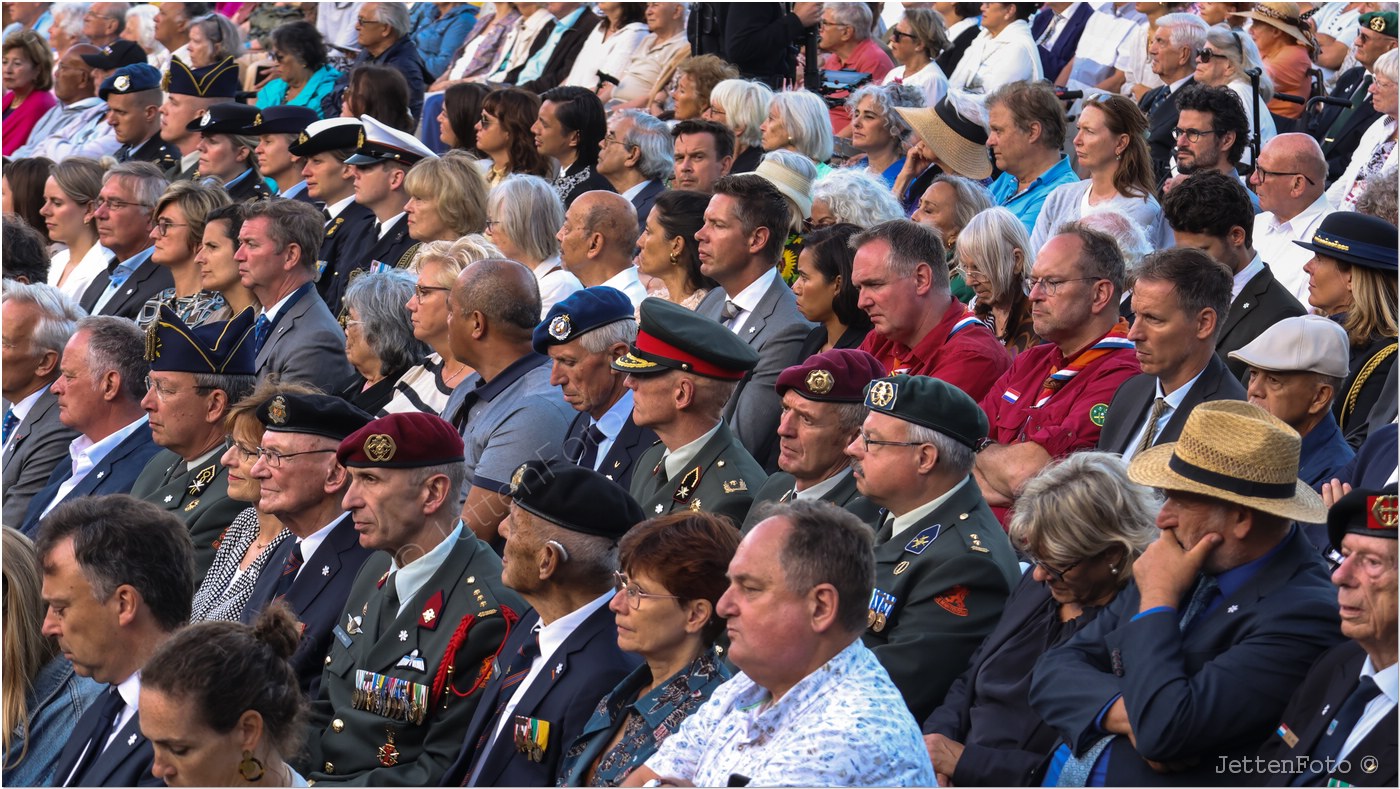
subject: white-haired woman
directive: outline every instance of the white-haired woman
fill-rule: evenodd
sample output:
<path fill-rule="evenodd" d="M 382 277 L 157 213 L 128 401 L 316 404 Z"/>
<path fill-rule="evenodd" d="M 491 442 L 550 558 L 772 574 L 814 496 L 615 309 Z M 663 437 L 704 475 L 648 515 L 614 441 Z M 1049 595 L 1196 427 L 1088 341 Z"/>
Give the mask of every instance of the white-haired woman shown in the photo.
<path fill-rule="evenodd" d="M 832 169 L 825 163 L 833 156 L 834 140 L 830 117 L 824 101 L 813 92 L 801 90 L 775 92 L 765 121 L 760 125 L 762 145 L 765 151 L 788 150 L 803 154 L 815 164 L 820 178 Z"/>
<path fill-rule="evenodd" d="M 1260 69 L 1259 104 L 1259 129 L 1261 146 L 1277 134 L 1273 116 L 1265 106 L 1273 99 L 1274 89 L 1272 79 L 1263 68 L 1263 63 L 1252 37 L 1225 24 L 1218 24 L 1208 29 L 1205 46 L 1196 53 L 1197 63 L 1194 74 L 1195 82 L 1214 87 L 1227 87 L 1238 95 L 1244 106 L 1252 135 L 1255 122 L 1255 104 L 1254 91 L 1247 70 Z M 1241 160 L 1248 163 L 1253 156 L 1250 148 L 1246 146 Z"/>
<path fill-rule="evenodd" d="M 779 270 L 780 275 L 790 286 L 797 275 L 797 264 L 803 241 L 803 234 L 811 215 L 814 183 L 817 179 L 817 169 L 810 159 L 803 155 L 792 151 L 779 150 L 767 153 L 754 174 L 764 178 L 774 185 L 786 198 L 790 212 L 788 233 Z"/>
<path fill-rule="evenodd" d="M 1343 175 L 1328 190 L 1327 195 L 1333 206 L 1340 210 L 1353 210 L 1367 180 L 1379 176 L 1382 171 L 1397 164 L 1397 78 L 1397 67 L 1400 63 L 1400 50 L 1392 49 L 1379 57 L 1373 67 L 1373 81 L 1369 89 L 1372 104 L 1381 114 L 1364 133 Z"/>
<path fill-rule="evenodd" d="M 850 223 L 865 228 L 887 221 L 905 218 L 903 210 L 883 179 L 866 169 L 845 168 L 836 170 L 817 180 L 814 188 L 810 224 L 814 229 L 827 227 L 840 223 Z"/>
<path fill-rule="evenodd" d="M 957 272 L 976 294 L 973 310 L 978 317 L 991 325 L 994 333 L 1012 357 L 1041 341 L 1033 327 L 1030 298 L 1026 295 L 1023 285 L 1034 263 L 1035 252 L 1024 226 L 1009 210 L 998 206 L 983 211 L 974 216 L 962 230 L 956 256 Z"/>
<path fill-rule="evenodd" d="M 773 99 L 774 93 L 766 84 L 736 78 L 720 81 L 711 92 L 709 105 L 702 117 L 722 123 L 733 131 L 736 139 L 734 157 L 729 174 L 753 173 L 764 156 L 762 127 Z"/>
<path fill-rule="evenodd" d="M 923 90 L 913 85 L 897 85 L 884 86 L 868 85 L 853 92 L 846 102 L 851 118 L 850 129 L 852 147 L 864 154 L 864 169 L 881 178 L 892 188 L 905 165 L 905 155 L 915 141 L 913 132 L 900 114 L 894 110 L 899 107 L 922 107 L 924 103 Z"/>
<path fill-rule="evenodd" d="M 155 25 L 154 18 L 159 9 L 154 5 L 147 3 L 133 5 L 126 13 L 126 25 L 121 34 L 121 38 L 137 43 L 147 55 L 149 64 L 160 68 L 163 63 L 168 61 L 169 52 L 155 37 Z"/>
<path fill-rule="evenodd" d="M 520 262 L 534 272 L 540 289 L 542 318 L 555 304 L 583 287 L 578 278 L 563 268 L 559 255 L 558 229 L 563 225 L 565 209 L 558 193 L 550 183 L 536 176 L 513 174 L 492 189 L 488 197 L 486 235 L 507 258 Z"/>

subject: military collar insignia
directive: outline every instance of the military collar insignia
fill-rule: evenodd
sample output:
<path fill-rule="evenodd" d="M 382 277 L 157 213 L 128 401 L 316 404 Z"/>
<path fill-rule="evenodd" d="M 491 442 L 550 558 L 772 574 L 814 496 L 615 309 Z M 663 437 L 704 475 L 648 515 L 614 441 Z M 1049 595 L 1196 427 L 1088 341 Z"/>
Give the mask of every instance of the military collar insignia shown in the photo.
<path fill-rule="evenodd" d="M 188 489 L 189 495 L 199 495 L 214 478 L 218 471 L 219 465 L 215 463 L 199 471 L 193 479 Z"/>
<path fill-rule="evenodd" d="M 676 489 L 673 497 L 675 501 L 683 503 L 689 500 L 695 491 L 702 476 L 701 469 L 698 465 L 691 469 L 681 478 L 679 486 Z"/>
<path fill-rule="evenodd" d="M 924 529 L 909 541 L 904 548 L 905 552 L 912 553 L 916 555 L 922 554 L 937 538 L 941 530 L 941 524 L 935 524 Z"/>
<path fill-rule="evenodd" d="M 419 627 L 434 631 L 441 619 L 441 614 L 444 602 L 444 596 L 442 591 L 438 590 L 430 597 L 420 615 L 418 622 Z"/>

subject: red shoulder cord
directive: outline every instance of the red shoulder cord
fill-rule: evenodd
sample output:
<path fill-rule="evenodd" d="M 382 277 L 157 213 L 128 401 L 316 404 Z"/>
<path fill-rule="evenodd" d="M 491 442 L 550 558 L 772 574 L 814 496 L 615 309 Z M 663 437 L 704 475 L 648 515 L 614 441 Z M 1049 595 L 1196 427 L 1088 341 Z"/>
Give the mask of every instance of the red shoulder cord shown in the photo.
<path fill-rule="evenodd" d="M 459 692 L 450 680 L 454 672 L 457 653 L 465 642 L 468 633 L 479 617 L 472 615 L 464 616 L 449 641 L 431 689 L 430 705 L 435 707 L 448 689 L 455 697 L 463 698 L 468 697 L 486 685 L 490 678 L 491 668 L 509 637 L 514 625 L 521 617 L 507 606 L 502 605 L 500 610 L 507 627 L 506 633 L 496 651 L 489 657 L 482 661 L 475 680 L 468 690 Z M 443 699 L 444 709 L 447 700 Z"/>

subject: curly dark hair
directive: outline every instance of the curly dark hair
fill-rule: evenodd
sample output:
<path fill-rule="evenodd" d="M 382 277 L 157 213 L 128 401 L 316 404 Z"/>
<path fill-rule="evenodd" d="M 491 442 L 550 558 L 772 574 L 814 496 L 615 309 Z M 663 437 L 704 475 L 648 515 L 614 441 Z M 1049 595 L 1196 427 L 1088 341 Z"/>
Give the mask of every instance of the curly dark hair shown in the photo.
<path fill-rule="evenodd" d="M 1238 165 L 1250 135 L 1249 122 L 1242 102 L 1238 94 L 1226 86 L 1216 87 L 1195 83 L 1182 89 L 1176 101 L 1179 110 L 1190 110 L 1213 114 L 1213 131 L 1217 134 L 1234 133 L 1234 139 L 1227 153 L 1227 159 L 1231 165 Z"/>
<path fill-rule="evenodd" d="M 268 42 L 272 50 L 288 54 L 300 61 L 310 72 L 315 72 L 327 63 L 326 46 L 322 35 L 315 25 L 303 20 L 298 20 L 283 24 L 273 29 L 268 35 Z"/>
<path fill-rule="evenodd" d="M 1255 214 L 1248 193 L 1236 177 L 1214 170 L 1194 173 L 1168 192 L 1163 201 L 1164 214 L 1173 231 L 1201 234 L 1219 238 L 1227 237 L 1233 227 L 1241 227 L 1245 235 L 1245 248 L 1252 248 L 1252 232 Z"/>

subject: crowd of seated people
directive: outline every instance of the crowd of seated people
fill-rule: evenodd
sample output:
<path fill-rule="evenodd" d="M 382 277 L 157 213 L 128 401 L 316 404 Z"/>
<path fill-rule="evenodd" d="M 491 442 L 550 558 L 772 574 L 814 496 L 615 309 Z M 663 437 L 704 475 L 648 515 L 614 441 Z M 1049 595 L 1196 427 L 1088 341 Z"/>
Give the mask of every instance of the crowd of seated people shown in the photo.
<path fill-rule="evenodd" d="M 1395 3 L 385 3 L 8 3 L 4 6 L 1 522 L 4 532 L 3 777 L 5 785 L 919 786 L 1394 785 L 1397 779 L 1397 451 L 1397 138 L 1400 12 Z"/>

